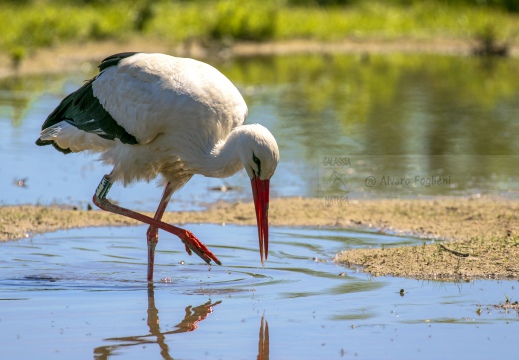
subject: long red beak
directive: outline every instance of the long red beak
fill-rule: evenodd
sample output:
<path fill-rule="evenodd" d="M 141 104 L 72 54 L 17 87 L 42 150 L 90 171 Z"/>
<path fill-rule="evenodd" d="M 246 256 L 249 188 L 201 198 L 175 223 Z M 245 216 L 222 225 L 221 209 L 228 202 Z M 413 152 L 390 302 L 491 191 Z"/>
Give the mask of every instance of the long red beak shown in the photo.
<path fill-rule="evenodd" d="M 269 179 L 263 180 L 256 176 L 251 181 L 251 182 L 256 214 L 259 240 L 260 254 L 262 264 L 264 267 L 264 262 L 268 256 L 268 218 L 269 196 Z"/>

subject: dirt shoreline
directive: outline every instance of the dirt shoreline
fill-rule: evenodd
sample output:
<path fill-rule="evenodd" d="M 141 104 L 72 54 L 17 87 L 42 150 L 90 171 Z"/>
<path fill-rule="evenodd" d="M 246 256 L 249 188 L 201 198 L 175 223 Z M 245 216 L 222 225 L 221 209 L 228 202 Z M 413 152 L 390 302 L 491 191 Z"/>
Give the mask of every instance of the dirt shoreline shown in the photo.
<path fill-rule="evenodd" d="M 470 55 L 475 45 L 474 40 L 440 38 L 427 40 L 409 39 L 381 40 L 377 39 L 363 40 L 355 40 L 347 39 L 335 42 L 321 42 L 313 40 L 294 40 L 258 43 L 254 42 L 238 42 L 226 47 L 213 46 L 209 47 L 204 47 L 197 43 L 173 44 L 149 39 L 137 38 L 132 40 L 122 41 L 108 41 L 65 44 L 31 51 L 17 69 L 13 68 L 11 58 L 5 53 L 0 53 L 0 78 L 14 76 L 54 73 L 61 73 L 90 70 L 91 64 L 99 62 L 104 58 L 115 53 L 129 51 L 156 52 L 166 53 L 178 56 L 184 56 L 205 59 L 212 57 L 219 57 L 223 59 L 234 57 L 280 55 L 302 53 L 351 53 L 355 54 L 376 53 L 427 53 L 463 56 Z M 519 46 L 512 45 L 509 52 L 509 56 L 519 56 Z"/>
<path fill-rule="evenodd" d="M 424 279 L 454 280 L 480 278 L 498 278 L 519 279 L 519 264 L 516 260 L 519 255 L 519 202 L 501 198 L 484 197 L 480 198 L 441 198 L 430 200 L 415 199 L 411 200 L 362 200 L 336 204 L 325 203 L 323 199 L 299 198 L 278 198 L 271 201 L 269 217 L 272 226 L 314 226 L 348 228 L 424 238 L 424 246 L 347 250 L 337 255 L 337 261 L 353 268 L 357 267 L 376 276 L 388 275 Z M 39 206 L 0 206 L 0 240 L 4 241 L 29 237 L 34 234 L 65 229 L 95 226 L 111 226 L 138 225 L 138 222 L 98 210 L 88 211 Z M 166 214 L 164 220 L 175 224 L 194 223 L 214 223 L 246 225 L 255 225 L 254 206 L 250 203 L 218 203 L 201 212 L 172 212 Z M 429 240 L 449 240 L 433 242 Z"/>

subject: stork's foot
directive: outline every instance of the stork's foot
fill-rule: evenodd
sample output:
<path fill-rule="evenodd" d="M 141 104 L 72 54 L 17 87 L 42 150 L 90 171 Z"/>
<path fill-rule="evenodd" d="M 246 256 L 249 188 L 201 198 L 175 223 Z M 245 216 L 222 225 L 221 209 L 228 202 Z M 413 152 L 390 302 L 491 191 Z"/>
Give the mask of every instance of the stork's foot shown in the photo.
<path fill-rule="evenodd" d="M 216 264 L 221 265 L 221 263 L 215 255 L 201 242 L 190 232 L 181 228 L 176 227 L 153 218 L 119 206 L 112 203 L 107 199 L 98 197 L 96 193 L 93 198 L 94 204 L 103 210 L 126 216 L 145 223 L 173 234 L 179 237 L 185 245 L 187 253 L 191 255 L 193 251 L 209 265 L 212 259 Z"/>
<path fill-rule="evenodd" d="M 193 251 L 209 265 L 212 259 L 217 265 L 222 265 L 218 259 L 205 245 L 196 238 L 194 234 L 187 230 L 183 230 L 183 233 L 179 234 L 178 235 L 184 244 L 186 251 L 191 256 Z"/>

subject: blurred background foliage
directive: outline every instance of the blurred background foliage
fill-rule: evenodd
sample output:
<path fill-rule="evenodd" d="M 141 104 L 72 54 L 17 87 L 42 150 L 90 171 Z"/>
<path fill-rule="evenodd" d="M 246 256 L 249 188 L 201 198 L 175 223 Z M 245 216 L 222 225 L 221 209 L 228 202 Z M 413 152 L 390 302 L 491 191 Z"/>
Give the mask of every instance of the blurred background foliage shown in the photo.
<path fill-rule="evenodd" d="M 484 41 L 492 46 L 494 42 L 514 42 L 519 34 L 519 0 L 431 0 L 427 1 L 409 0 L 364 1 L 358 0 L 202 0 L 183 1 L 165 0 L 0 0 L 0 21 L 4 30 L 0 34 L 0 51 L 11 54 L 13 62 L 21 61 L 27 52 L 36 48 L 52 46 L 62 43 L 107 40 L 127 40 L 137 36 L 153 38 L 172 43 L 195 41 L 202 43 L 240 41 L 270 41 L 296 39 L 310 39 L 320 41 L 337 41 L 343 39 L 372 39 L 385 40 L 408 38 L 424 40 L 440 37 Z"/>
<path fill-rule="evenodd" d="M 519 2 L 515 0 L 436 0 L 436 2 L 451 5 L 458 5 L 479 6 L 503 9 L 503 10 L 511 12 L 519 12 Z M 362 0 L 287 0 L 287 3 L 293 5 L 318 6 L 345 6 L 352 5 L 361 1 Z M 386 2 L 406 6 L 424 2 L 424 0 L 389 0 Z"/>

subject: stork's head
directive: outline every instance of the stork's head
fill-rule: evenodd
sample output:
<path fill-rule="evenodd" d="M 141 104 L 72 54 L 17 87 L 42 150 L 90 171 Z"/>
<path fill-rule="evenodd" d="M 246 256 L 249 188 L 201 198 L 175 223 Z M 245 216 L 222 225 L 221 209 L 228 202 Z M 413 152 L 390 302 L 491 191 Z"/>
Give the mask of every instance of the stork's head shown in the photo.
<path fill-rule="evenodd" d="M 273 175 L 279 161 L 279 152 L 276 140 L 270 132 L 264 126 L 257 124 L 247 125 L 242 127 L 246 135 L 242 139 L 241 151 L 239 155 L 245 169 L 251 180 L 252 189 L 256 214 L 258 230 L 261 261 L 263 265 L 268 255 L 268 217 L 269 195 L 269 180 Z"/>

